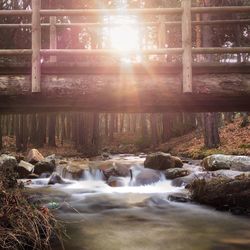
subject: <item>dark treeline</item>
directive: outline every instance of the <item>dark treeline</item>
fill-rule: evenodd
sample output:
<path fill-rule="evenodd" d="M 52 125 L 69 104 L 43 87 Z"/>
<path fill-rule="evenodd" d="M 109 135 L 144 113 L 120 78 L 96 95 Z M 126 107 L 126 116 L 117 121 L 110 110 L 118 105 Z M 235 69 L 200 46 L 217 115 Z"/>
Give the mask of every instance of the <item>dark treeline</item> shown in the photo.
<path fill-rule="evenodd" d="M 97 154 L 103 147 L 116 140 L 123 136 L 128 134 L 134 138 L 137 145 L 141 149 L 148 147 L 154 147 L 161 143 L 167 142 L 171 138 L 183 135 L 196 129 L 201 132 L 204 131 L 205 146 L 209 148 L 218 146 L 220 142 L 219 137 L 218 127 L 227 122 L 232 122 L 235 115 L 234 113 L 218 113 L 214 114 L 208 113 L 204 114 L 180 113 L 149 114 L 105 113 L 89 113 L 74 112 L 70 113 L 52 113 L 30 114 L 12 114 L 0 115 L 0 148 L 3 148 L 2 137 L 5 136 L 14 137 L 16 142 L 16 151 L 25 151 L 28 146 L 41 147 L 46 145 L 54 147 L 69 144 L 76 148 L 80 152 L 90 155 Z M 203 120 L 207 115 L 209 121 L 215 117 L 214 123 L 207 127 L 207 121 Z M 247 115 L 245 114 L 242 121 L 243 127 L 247 122 Z"/>

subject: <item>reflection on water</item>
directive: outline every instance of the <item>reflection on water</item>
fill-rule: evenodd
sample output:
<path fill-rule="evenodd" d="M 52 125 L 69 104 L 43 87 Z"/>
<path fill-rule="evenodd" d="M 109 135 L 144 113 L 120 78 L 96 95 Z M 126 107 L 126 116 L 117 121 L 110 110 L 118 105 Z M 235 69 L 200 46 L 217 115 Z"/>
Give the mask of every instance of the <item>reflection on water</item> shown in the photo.
<path fill-rule="evenodd" d="M 168 199 L 169 194 L 178 193 L 185 194 L 185 188 L 173 187 L 170 181 L 162 179 L 158 182 L 154 184 L 145 186 L 128 186 L 132 183 L 129 177 L 124 178 L 125 187 L 110 187 L 102 180 L 102 176 L 97 172 L 93 174 L 89 172 L 82 181 L 71 181 L 71 184 L 46 187 L 47 179 L 36 180 L 33 184 L 31 190 L 36 194 L 44 194 L 39 198 L 45 205 L 50 206 L 51 203 L 58 204 L 54 210 L 57 216 L 65 222 L 70 238 L 64 242 L 67 250 L 178 250 L 241 250 L 250 249 L 250 225 L 249 220 L 242 217 L 236 217 L 226 213 L 219 212 L 209 208 L 189 203 L 184 203 L 170 202 Z M 141 159 L 134 157 L 133 162 L 137 159 L 140 166 Z M 128 156 L 127 161 L 132 160 Z"/>

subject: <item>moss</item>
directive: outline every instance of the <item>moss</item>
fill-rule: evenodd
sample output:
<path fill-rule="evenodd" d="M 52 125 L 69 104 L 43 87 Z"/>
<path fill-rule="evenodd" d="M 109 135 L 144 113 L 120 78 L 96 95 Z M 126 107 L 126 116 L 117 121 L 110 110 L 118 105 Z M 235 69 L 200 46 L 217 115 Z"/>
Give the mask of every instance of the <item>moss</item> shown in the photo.
<path fill-rule="evenodd" d="M 197 202 L 208 205 L 213 206 L 217 208 L 223 208 L 227 207 L 228 209 L 235 208 L 241 208 L 245 211 L 249 211 L 250 207 L 250 175 L 241 175 L 234 179 L 224 178 L 215 178 L 211 180 L 207 181 L 205 179 L 197 180 L 193 181 L 190 186 L 191 196 L 192 199 Z"/>
<path fill-rule="evenodd" d="M 239 147 L 239 148 L 244 149 L 250 149 L 250 144 L 241 144 Z"/>

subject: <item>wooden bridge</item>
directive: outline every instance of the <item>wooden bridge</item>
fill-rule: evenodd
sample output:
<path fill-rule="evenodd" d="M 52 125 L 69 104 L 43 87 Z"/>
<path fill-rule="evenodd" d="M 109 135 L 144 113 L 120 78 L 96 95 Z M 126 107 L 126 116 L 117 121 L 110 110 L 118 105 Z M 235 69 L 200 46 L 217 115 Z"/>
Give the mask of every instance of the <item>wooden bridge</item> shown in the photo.
<path fill-rule="evenodd" d="M 198 111 L 250 111 L 250 68 L 249 59 L 244 62 L 236 62 L 232 59 L 228 60 L 222 59 L 212 62 L 194 59 L 199 55 L 202 59 L 222 54 L 241 55 L 249 55 L 250 47 L 231 46 L 217 47 L 206 47 L 194 46 L 192 40 L 192 28 L 200 29 L 212 25 L 250 25 L 250 19 L 244 18 L 216 20 L 195 18 L 197 16 L 225 13 L 230 14 L 250 13 L 250 6 L 199 7 L 191 6 L 191 0 L 183 0 L 181 6 L 177 8 L 135 9 L 118 10 L 112 9 L 41 9 L 41 0 L 32 0 L 32 9 L 24 10 L 0 10 L 0 17 L 7 16 L 32 16 L 32 23 L 0 23 L 0 29 L 27 28 L 32 28 L 32 49 L 6 49 L 0 48 L 0 58 L 24 56 L 29 56 L 30 61 L 20 62 L 7 61 L 0 64 L 0 112 L 22 112 L 62 110 L 69 110 L 135 112 Z M 154 56 L 159 59 L 153 61 L 147 60 L 134 63 L 125 63 L 119 60 L 122 54 L 118 50 L 102 48 L 94 49 L 57 49 L 57 29 L 76 27 L 101 27 L 107 25 L 103 23 L 66 23 L 58 22 L 56 17 L 67 16 L 97 16 L 103 16 L 108 15 L 159 16 L 159 22 L 142 22 L 137 25 L 144 26 L 156 26 L 159 32 L 159 42 L 157 48 L 143 48 L 139 50 L 126 50 L 126 55 L 134 55 L 139 53 L 146 57 Z M 181 47 L 166 48 L 166 27 L 181 27 Z M 50 48 L 42 48 L 42 28 L 50 28 Z M 74 57 L 81 57 L 85 58 L 90 56 L 95 58 L 95 62 L 70 60 Z M 181 59 L 170 62 L 164 59 L 164 57 L 173 55 Z M 176 21 L 167 21 L 166 17 L 175 15 L 181 18 Z M 44 17 L 48 17 L 50 22 L 44 22 Z M 61 56 L 68 59 L 64 61 L 60 60 Z"/>

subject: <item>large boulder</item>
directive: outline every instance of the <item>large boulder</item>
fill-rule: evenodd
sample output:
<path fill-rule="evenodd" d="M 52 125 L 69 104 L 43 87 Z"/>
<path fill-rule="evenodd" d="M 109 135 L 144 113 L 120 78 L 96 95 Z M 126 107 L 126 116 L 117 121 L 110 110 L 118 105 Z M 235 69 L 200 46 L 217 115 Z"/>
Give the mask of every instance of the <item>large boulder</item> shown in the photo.
<path fill-rule="evenodd" d="M 27 157 L 27 161 L 30 163 L 34 164 L 36 163 L 44 160 L 44 156 L 36 149 L 31 149 L 28 153 Z"/>
<path fill-rule="evenodd" d="M 167 169 L 165 172 L 165 177 L 168 179 L 174 179 L 179 177 L 183 177 L 189 175 L 190 173 L 190 171 L 186 169 L 180 168 L 170 168 L 172 169 Z"/>
<path fill-rule="evenodd" d="M 83 177 L 85 169 L 86 170 L 88 170 L 88 161 L 84 160 L 74 160 L 76 161 L 72 161 L 67 164 L 63 166 L 63 171 L 62 171 L 64 179 L 65 178 L 75 179 L 77 180 Z"/>
<path fill-rule="evenodd" d="M 34 164 L 33 166 L 32 164 L 25 161 L 21 160 L 19 164 L 18 165 L 17 170 L 19 178 L 29 178 L 28 176 L 33 173 L 34 168 Z"/>
<path fill-rule="evenodd" d="M 130 172 L 129 170 L 131 166 L 129 165 L 118 163 L 114 163 L 113 166 L 107 169 L 103 170 L 102 171 L 106 179 L 107 179 L 111 176 L 124 177 L 130 176 Z"/>
<path fill-rule="evenodd" d="M 56 167 L 54 161 L 48 160 L 44 159 L 46 160 L 41 161 L 36 163 L 34 167 L 34 173 L 38 175 L 42 175 L 40 174 L 47 172 L 52 173 L 54 172 Z"/>
<path fill-rule="evenodd" d="M 164 170 L 172 168 L 180 168 L 184 165 L 183 164 L 180 158 L 176 157 L 166 153 L 160 152 L 156 152 L 158 153 L 153 153 L 148 155 L 145 160 L 144 165 L 147 168 L 149 168 L 157 170 Z"/>
<path fill-rule="evenodd" d="M 132 175 L 132 180 L 131 184 L 135 186 L 148 185 L 149 185 L 156 182 L 160 181 L 161 177 L 161 173 L 158 171 L 151 169 L 143 169 L 142 171 L 138 173 L 134 178 Z"/>
<path fill-rule="evenodd" d="M 233 212 L 235 208 L 239 208 L 244 214 L 244 210 L 247 214 L 250 208 L 250 179 L 249 175 L 244 177 L 232 179 L 228 178 L 215 178 L 207 181 L 205 180 L 195 180 L 190 186 L 190 188 L 193 200 L 204 204 L 213 206 L 223 210 L 227 209 Z"/>
<path fill-rule="evenodd" d="M 10 172 L 14 172 L 17 166 L 17 161 L 15 157 L 5 154 L 2 154 L 0 157 L 0 172 L 6 172 L 6 171 Z"/>
<path fill-rule="evenodd" d="M 240 156 L 228 155 L 216 154 L 207 157 L 203 159 L 202 164 L 202 165 L 206 170 L 210 171 L 214 171 L 224 169 L 228 169 L 238 171 L 242 171 L 247 172 L 245 171 L 250 171 L 250 156 Z"/>

